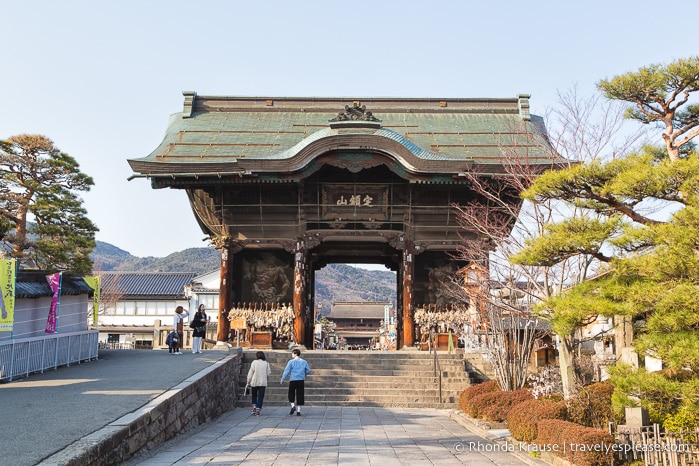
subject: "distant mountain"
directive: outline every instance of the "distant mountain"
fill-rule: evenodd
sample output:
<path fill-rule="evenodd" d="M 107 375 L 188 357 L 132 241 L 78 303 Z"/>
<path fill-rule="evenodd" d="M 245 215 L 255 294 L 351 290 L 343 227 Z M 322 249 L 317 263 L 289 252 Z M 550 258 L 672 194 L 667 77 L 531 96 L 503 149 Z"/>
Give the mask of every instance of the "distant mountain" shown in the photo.
<path fill-rule="evenodd" d="M 332 302 L 354 302 L 375 301 L 396 303 L 396 274 L 390 271 L 361 269 L 345 264 L 330 264 L 315 273 L 316 304 L 322 302 L 322 313 L 326 314 L 330 311 Z M 162 257 L 137 257 L 111 244 L 98 241 L 96 247 L 91 255 L 94 271 L 155 272 L 189 272 L 201 275 L 219 269 L 220 265 L 220 252 L 212 248 L 191 248 Z"/>
<path fill-rule="evenodd" d="M 330 310 L 332 302 L 364 302 L 368 301 L 396 303 L 396 273 L 386 270 L 369 270 L 358 268 L 345 264 L 330 264 L 315 273 L 315 281 L 316 303 L 322 303 L 322 313 L 327 314 Z"/>
<path fill-rule="evenodd" d="M 135 257 L 130 254 L 130 253 L 110 244 L 99 241 L 96 241 L 96 247 L 90 255 L 90 257 L 93 261 L 93 271 L 109 271 L 116 270 L 120 263 Z"/>
<path fill-rule="evenodd" d="M 220 266 L 220 252 L 212 248 L 192 248 L 177 252 L 161 258 L 151 256 L 143 258 L 137 257 L 111 244 L 98 241 L 91 255 L 94 271 L 118 271 L 141 272 L 187 272 L 202 274 L 217 270 Z"/>

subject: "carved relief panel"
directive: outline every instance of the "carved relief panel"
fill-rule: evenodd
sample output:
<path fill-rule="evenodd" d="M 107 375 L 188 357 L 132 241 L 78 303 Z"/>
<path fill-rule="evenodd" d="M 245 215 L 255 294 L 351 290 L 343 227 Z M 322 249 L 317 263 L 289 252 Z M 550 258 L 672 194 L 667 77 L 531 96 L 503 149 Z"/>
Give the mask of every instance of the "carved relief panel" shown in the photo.
<path fill-rule="evenodd" d="M 241 256 L 241 264 L 242 270 L 239 295 L 242 302 L 257 303 L 291 303 L 293 299 L 293 273 L 292 256 L 286 253 L 267 251 L 263 252 L 242 251 Z"/>

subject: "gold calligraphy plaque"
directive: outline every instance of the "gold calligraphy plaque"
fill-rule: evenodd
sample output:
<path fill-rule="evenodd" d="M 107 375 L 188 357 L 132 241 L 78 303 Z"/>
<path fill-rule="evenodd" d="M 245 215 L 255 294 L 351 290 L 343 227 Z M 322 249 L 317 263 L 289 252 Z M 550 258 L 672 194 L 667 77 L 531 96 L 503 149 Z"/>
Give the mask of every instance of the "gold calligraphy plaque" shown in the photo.
<path fill-rule="evenodd" d="M 361 221 L 388 221 L 388 189 L 386 185 L 327 184 L 322 186 L 322 220 Z"/>

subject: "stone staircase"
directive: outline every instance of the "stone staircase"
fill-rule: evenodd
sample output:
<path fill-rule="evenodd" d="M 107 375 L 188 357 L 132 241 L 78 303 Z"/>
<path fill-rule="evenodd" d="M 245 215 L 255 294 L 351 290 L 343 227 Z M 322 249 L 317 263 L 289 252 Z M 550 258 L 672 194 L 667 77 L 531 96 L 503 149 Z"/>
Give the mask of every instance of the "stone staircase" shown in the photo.
<path fill-rule="evenodd" d="M 302 358 L 306 359 L 311 369 L 311 374 L 307 377 L 305 385 L 305 403 L 311 406 L 369 406 L 422 408 L 427 407 L 448 409 L 457 407 L 459 393 L 470 385 L 483 381 L 482 375 L 474 367 L 468 370 L 464 356 L 438 352 L 442 378 L 441 399 L 439 395 L 439 377 L 434 375 L 433 354 L 426 351 L 302 351 Z M 279 381 L 285 366 L 291 355 L 290 350 L 264 350 L 266 358 L 273 369 L 265 395 L 264 406 L 287 406 L 288 381 L 280 386 Z M 250 364 L 255 358 L 256 350 L 247 350 L 243 352 L 238 407 L 250 407 L 250 394 L 243 398 L 243 391 Z"/>

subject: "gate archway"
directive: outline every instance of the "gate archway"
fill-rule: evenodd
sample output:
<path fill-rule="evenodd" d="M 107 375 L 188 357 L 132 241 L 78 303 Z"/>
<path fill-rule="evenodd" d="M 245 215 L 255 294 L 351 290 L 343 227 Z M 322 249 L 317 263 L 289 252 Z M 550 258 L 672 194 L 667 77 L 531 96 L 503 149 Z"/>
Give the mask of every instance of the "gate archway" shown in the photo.
<path fill-rule="evenodd" d="M 149 177 L 153 188 L 185 189 L 198 224 L 222 253 L 218 340 L 227 341 L 229 336 L 227 313 L 236 302 L 270 305 L 288 302 L 293 310 L 293 339 L 300 344 L 310 344 L 312 337 L 314 271 L 327 262 L 381 262 L 398 273 L 398 347 L 413 346 L 416 336 L 414 313 L 417 303 L 447 306 L 450 299 L 440 292 L 439 280 L 466 264 L 457 264 L 449 257 L 464 236 L 478 234 L 459 224 L 452 206 L 483 202 L 469 187 L 465 173 L 477 171 L 487 183 L 505 175 L 503 156 L 526 157 L 528 163 L 550 167 L 551 153 L 539 117 L 529 115 L 529 95 L 508 99 L 409 99 L 269 98 L 201 96 L 186 91 L 183 112 L 172 116 L 163 142 L 147 157 L 129 160 L 135 177 Z M 500 194 L 514 204 L 520 203 L 518 193 L 505 191 Z"/>

